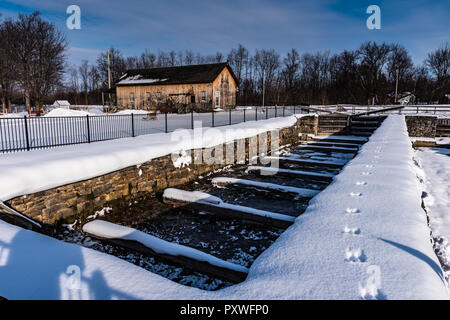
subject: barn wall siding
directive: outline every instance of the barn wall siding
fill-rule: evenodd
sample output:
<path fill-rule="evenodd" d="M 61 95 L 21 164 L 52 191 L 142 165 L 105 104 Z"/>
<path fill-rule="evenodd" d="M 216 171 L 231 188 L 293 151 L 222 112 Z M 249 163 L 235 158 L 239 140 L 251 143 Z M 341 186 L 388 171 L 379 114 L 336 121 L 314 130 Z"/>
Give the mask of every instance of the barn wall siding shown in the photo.
<path fill-rule="evenodd" d="M 227 109 L 236 107 L 236 93 L 237 85 L 228 69 L 224 68 L 217 78 L 211 83 L 156 85 L 135 85 L 117 86 L 116 91 L 118 108 L 122 110 L 125 109 L 137 109 L 150 110 L 156 108 L 160 108 L 170 100 L 172 104 L 179 104 L 186 105 L 191 103 L 191 96 L 195 96 L 195 104 L 207 104 L 209 109 L 216 108 L 220 108 Z M 216 91 L 220 91 L 219 105 L 216 105 Z M 206 99 L 202 101 L 202 92 L 206 92 Z M 130 97 L 132 92 L 134 95 L 134 105 Z M 150 93 L 150 103 L 147 99 L 147 93 Z M 161 98 L 157 99 L 160 92 Z"/>

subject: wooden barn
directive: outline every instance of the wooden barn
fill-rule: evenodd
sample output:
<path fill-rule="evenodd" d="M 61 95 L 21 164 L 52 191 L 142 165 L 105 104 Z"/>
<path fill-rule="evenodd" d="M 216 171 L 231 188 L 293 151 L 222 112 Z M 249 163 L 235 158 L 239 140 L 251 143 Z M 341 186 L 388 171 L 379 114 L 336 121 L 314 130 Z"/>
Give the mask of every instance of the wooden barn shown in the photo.
<path fill-rule="evenodd" d="M 237 79 L 228 63 L 218 63 L 214 64 L 193 65 L 161 68 L 127 70 L 116 83 L 117 104 L 119 109 L 135 109 L 154 110 L 169 109 L 177 112 L 208 111 L 218 108 L 226 109 L 235 108 L 236 104 L 236 94 L 238 86 Z"/>

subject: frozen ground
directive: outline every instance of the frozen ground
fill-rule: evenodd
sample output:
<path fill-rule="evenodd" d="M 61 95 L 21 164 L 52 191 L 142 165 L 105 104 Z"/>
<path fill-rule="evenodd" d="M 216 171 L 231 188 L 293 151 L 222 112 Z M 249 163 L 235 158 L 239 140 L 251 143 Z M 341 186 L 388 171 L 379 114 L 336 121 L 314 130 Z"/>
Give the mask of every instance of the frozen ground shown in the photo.
<path fill-rule="evenodd" d="M 313 199 L 309 207 L 251 266 L 247 280 L 243 283 L 214 292 L 209 292 L 183 286 L 116 258 L 75 245 L 65 243 L 0 222 L 0 295 L 10 299 L 38 298 L 51 299 L 81 298 L 86 299 L 329 299 L 449 299 L 448 292 L 439 263 L 430 243 L 430 230 L 427 225 L 426 215 L 421 207 L 421 187 L 418 181 L 413 161 L 414 152 L 407 134 L 406 125 L 402 116 L 390 116 L 363 147 L 357 157 L 348 164 L 331 185 Z M 74 286 L 78 269 L 80 273 L 80 291 Z M 98 160 L 91 156 L 85 166 Z M 66 164 L 72 166 L 72 162 L 65 160 Z"/>
<path fill-rule="evenodd" d="M 450 150 L 442 148 L 419 148 L 415 153 L 418 168 L 419 166 L 418 174 L 422 181 L 424 190 L 423 199 L 430 221 L 429 223 L 432 230 L 435 244 L 435 248 L 444 266 L 444 272 L 448 281 L 450 277 Z"/>

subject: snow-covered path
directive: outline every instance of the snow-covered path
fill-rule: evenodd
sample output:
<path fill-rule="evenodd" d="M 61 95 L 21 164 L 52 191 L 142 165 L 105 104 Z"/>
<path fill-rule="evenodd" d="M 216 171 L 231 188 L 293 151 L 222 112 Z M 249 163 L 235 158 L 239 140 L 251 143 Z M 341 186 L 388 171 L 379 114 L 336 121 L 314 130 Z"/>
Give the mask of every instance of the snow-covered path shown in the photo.
<path fill-rule="evenodd" d="M 449 299 L 448 291 L 444 283 L 439 263 L 432 248 L 425 214 L 421 207 L 421 191 L 413 161 L 414 152 L 411 146 L 403 116 L 391 115 L 362 148 L 358 156 L 349 163 L 328 188 L 314 198 L 305 213 L 297 218 L 294 224 L 283 233 L 277 241 L 258 258 L 251 267 L 246 282 L 214 292 L 208 292 L 180 285 L 111 256 L 74 245 L 68 244 L 0 222 L 0 295 L 10 299 L 31 298 L 98 298 L 195 299 L 356 299 L 367 298 L 390 299 Z M 77 268 L 70 265 L 78 266 L 81 273 L 81 291 L 69 285 L 67 271 L 76 274 Z"/>
<path fill-rule="evenodd" d="M 450 150 L 441 148 L 420 148 L 415 153 L 419 168 L 419 175 L 421 176 L 426 192 L 424 199 L 424 203 L 430 219 L 430 226 L 433 232 L 433 236 L 436 240 L 436 246 L 439 251 L 440 256 L 447 268 L 446 273 L 447 278 L 450 277 Z"/>

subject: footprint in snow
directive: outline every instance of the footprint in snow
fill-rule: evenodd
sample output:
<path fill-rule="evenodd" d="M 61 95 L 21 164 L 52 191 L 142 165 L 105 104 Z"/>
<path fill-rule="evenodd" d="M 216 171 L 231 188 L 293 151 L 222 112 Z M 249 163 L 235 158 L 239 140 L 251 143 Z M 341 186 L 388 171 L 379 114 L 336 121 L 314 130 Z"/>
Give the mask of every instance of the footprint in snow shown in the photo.
<path fill-rule="evenodd" d="M 360 228 L 350 228 L 347 226 L 346 226 L 343 231 L 344 234 L 350 235 L 357 236 L 361 234 L 361 232 Z"/>
<path fill-rule="evenodd" d="M 347 247 L 345 257 L 346 255 L 345 261 L 351 263 L 363 263 L 367 261 L 367 258 L 363 250 L 361 249 L 356 249 L 348 248 Z"/>
<path fill-rule="evenodd" d="M 362 193 L 358 192 L 352 192 L 351 191 L 350 196 L 355 197 L 363 196 L 362 195 Z"/>
<path fill-rule="evenodd" d="M 351 214 L 355 214 L 360 213 L 360 210 L 356 208 L 347 208 L 346 211 L 346 213 Z"/>
<path fill-rule="evenodd" d="M 367 176 L 373 174 L 370 172 L 364 171 L 366 172 L 362 172 L 362 175 Z"/>
<path fill-rule="evenodd" d="M 373 168 L 374 166 L 375 165 L 371 165 L 369 164 L 364 167 L 369 168 Z"/>
<path fill-rule="evenodd" d="M 363 181 L 358 181 L 357 180 L 356 185 L 361 186 L 367 185 L 367 182 Z"/>

